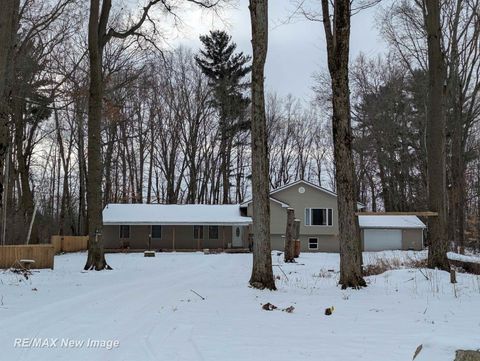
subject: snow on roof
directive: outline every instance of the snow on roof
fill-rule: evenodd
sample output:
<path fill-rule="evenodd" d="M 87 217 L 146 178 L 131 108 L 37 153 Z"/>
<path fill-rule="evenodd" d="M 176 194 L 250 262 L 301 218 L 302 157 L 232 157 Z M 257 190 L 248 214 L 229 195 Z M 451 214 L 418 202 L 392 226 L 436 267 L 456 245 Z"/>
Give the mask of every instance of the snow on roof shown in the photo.
<path fill-rule="evenodd" d="M 140 225 L 201 225 L 247 225 L 253 223 L 250 217 L 241 216 L 239 205 L 210 205 L 190 204 L 186 205 L 144 204 L 108 204 L 103 211 L 103 223 L 106 225 L 117 225 L 121 224 Z"/>
<path fill-rule="evenodd" d="M 358 215 L 360 228 L 426 228 L 425 224 L 416 216 L 410 215 L 364 215 L 366 216 Z"/>
<path fill-rule="evenodd" d="M 452 252 L 448 252 L 447 255 L 448 259 L 452 260 L 456 260 L 466 262 L 480 263 L 480 257 L 473 255 L 464 255 Z"/>
<path fill-rule="evenodd" d="M 290 207 L 289 204 L 283 202 L 278 200 L 279 199 L 272 198 L 274 197 L 269 197 L 270 200 L 281 205 L 282 208 L 288 208 Z M 247 200 L 240 204 L 241 207 L 247 206 L 252 202 L 252 198 L 247 199 Z"/>

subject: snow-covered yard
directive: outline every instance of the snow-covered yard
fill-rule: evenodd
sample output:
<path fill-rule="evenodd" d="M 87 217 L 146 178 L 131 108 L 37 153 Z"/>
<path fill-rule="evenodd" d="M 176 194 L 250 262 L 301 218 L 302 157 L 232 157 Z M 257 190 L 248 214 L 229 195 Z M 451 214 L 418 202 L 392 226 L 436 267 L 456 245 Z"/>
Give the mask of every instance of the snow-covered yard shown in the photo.
<path fill-rule="evenodd" d="M 37 361 L 66 360 L 118 360 L 139 361 L 162 360 L 322 360 L 357 360 L 380 361 L 411 360 L 416 347 L 422 343 L 424 348 L 416 360 L 453 360 L 457 348 L 480 349 L 480 277 L 472 275 L 457 274 L 458 285 L 451 286 L 447 272 L 407 269 L 391 271 L 368 278 L 368 287 L 361 290 L 341 290 L 337 285 L 339 256 L 335 254 L 302 254 L 297 264 L 284 264 L 274 251 L 273 260 L 277 281 L 278 292 L 260 291 L 247 287 L 251 266 L 251 254 L 158 253 L 155 258 L 144 258 L 142 254 L 113 254 L 106 257 L 115 270 L 102 272 L 81 272 L 86 255 L 82 253 L 56 256 L 55 269 L 36 272 L 26 281 L 9 272 L 0 272 L 0 340 L 1 360 L 33 360 Z M 36 348 L 18 347 L 19 340 L 24 338 L 58 339 L 55 347 Z M 365 262 L 370 263 L 380 257 L 421 257 L 426 254 L 400 251 L 364 255 Z M 279 307 L 276 311 L 264 311 L 261 307 L 267 301 Z M 118 345 L 93 345 L 89 340 L 118 342 Z M 336 308 L 331 316 L 324 315 L 324 309 L 331 306 Z M 66 347 L 67 339 L 78 343 L 76 347 Z M 296 307 L 293 313 L 281 312 L 288 306 Z"/>

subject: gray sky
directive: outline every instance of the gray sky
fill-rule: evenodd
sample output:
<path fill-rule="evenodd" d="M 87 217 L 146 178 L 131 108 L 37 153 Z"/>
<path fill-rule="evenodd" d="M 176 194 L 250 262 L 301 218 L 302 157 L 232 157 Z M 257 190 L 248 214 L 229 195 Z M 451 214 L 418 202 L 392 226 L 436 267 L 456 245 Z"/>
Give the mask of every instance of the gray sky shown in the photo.
<path fill-rule="evenodd" d="M 268 56 L 266 67 L 266 83 L 268 91 L 277 93 L 282 96 L 290 93 L 297 97 L 307 100 L 312 97 L 313 73 L 326 68 L 326 49 L 322 23 L 299 20 L 285 24 L 285 20 L 292 14 L 293 7 L 289 0 L 270 0 L 269 5 L 270 28 Z M 240 50 L 251 54 L 251 33 L 248 0 L 238 0 L 236 9 L 227 9 L 221 15 L 221 19 L 208 14 L 204 11 L 193 9 L 183 13 L 185 24 L 182 28 L 181 32 L 170 38 L 170 45 L 174 46 L 180 43 L 195 50 L 200 47 L 198 36 L 207 32 L 211 29 L 225 29 L 232 35 Z M 386 46 L 379 35 L 375 25 L 375 15 L 378 9 L 374 8 L 364 11 L 354 16 L 352 22 L 351 47 L 351 59 L 362 52 L 370 56 L 374 56 L 384 51 Z"/>

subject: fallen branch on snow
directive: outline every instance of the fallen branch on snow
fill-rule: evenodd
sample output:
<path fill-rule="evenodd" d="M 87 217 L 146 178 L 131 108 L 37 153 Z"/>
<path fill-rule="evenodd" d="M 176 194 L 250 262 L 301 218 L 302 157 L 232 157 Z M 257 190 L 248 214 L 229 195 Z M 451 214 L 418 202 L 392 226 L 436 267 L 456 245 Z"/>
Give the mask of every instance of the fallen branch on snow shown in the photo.
<path fill-rule="evenodd" d="M 203 300 L 207 299 L 205 298 L 195 291 L 191 289 L 190 291 L 197 295 L 199 297 Z"/>

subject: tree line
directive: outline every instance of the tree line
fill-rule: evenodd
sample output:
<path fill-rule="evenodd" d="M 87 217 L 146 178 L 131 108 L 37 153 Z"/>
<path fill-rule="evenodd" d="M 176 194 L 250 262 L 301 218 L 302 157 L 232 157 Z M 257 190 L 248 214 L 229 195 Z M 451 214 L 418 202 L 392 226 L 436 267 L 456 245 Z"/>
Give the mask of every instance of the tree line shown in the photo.
<path fill-rule="evenodd" d="M 387 55 L 372 59 L 362 55 L 350 62 L 349 56 L 350 21 L 356 12 L 377 2 L 335 0 L 310 9 L 298 7 L 306 19 L 323 21 L 328 57 L 328 72 L 317 77 L 312 100 L 266 94 L 262 80 L 268 43 L 268 2 L 251 0 L 253 58 L 237 50 L 234 40 L 226 32 L 215 30 L 201 36 L 200 49 L 164 49 L 160 27 L 180 19 L 181 4 L 174 1 L 147 1 L 144 7 L 128 11 L 109 0 L 84 2 L 76 0 L 29 1 L 8 0 L 0 16 L 0 189 L 2 209 L 2 243 L 45 242 L 51 234 L 91 235 L 88 268 L 106 268 L 101 239 L 101 211 L 106 203 L 239 203 L 252 193 L 263 205 L 268 190 L 301 178 L 338 192 L 343 286 L 362 286 L 358 223 L 354 215 L 357 199 L 374 211 L 437 211 L 440 217 L 429 220 L 431 242 L 442 249 L 431 265 L 446 268 L 445 253 L 450 240 L 462 250 L 470 242 L 477 241 L 480 227 L 480 165 L 478 161 L 479 78 L 479 35 L 478 0 L 458 0 L 450 2 L 403 0 L 384 7 L 379 13 L 380 29 L 389 46 Z M 268 207 L 264 204 L 254 218 L 260 220 L 254 236 L 263 241 L 253 255 L 266 254 Z M 213 12 L 226 5 L 225 1 L 186 1 Z M 265 287 L 272 288 L 272 280 L 260 279 Z"/>
<path fill-rule="evenodd" d="M 104 88 L 101 131 L 102 181 L 102 204 L 131 202 L 150 203 L 240 203 L 250 194 L 249 125 L 250 118 L 247 73 L 239 75 L 232 99 L 244 104 L 222 105 L 225 109 L 221 111 L 215 93 L 224 94 L 199 64 L 200 49 L 179 48 L 172 51 L 128 49 L 136 44 L 123 39 L 106 45 L 103 70 Z M 23 50 L 16 49 L 12 85 L 9 94 L 12 104 L 6 113 L 9 146 L 2 159 L 10 171 L 2 173 L 7 212 L 6 242 L 26 243 L 26 231 L 37 207 L 31 242 L 42 242 L 54 233 L 69 235 L 85 234 L 87 226 L 87 136 L 89 69 L 84 28 L 88 9 L 73 1 L 58 2 L 27 9 L 29 17 L 19 13 L 17 25 L 32 33 L 22 41 L 31 43 Z M 307 157 L 303 154 L 297 157 L 296 149 L 303 153 L 312 151 L 301 144 L 306 129 L 300 126 L 312 126 L 316 120 L 308 107 L 292 97 L 285 99 L 270 95 L 267 104 L 270 148 L 278 148 L 279 161 L 271 161 L 272 187 L 283 185 L 298 176 L 290 171 L 297 167 L 300 175 L 314 174 L 313 166 L 306 170 Z M 224 64 L 236 55 L 244 56 L 244 64 L 249 63 L 249 59 L 235 50 L 235 44 L 226 32 L 212 32 L 223 37 L 223 48 L 231 47 Z M 45 47 L 41 41 L 47 35 L 52 38 L 50 48 Z M 237 70 L 225 69 L 225 78 Z M 72 12 L 76 13 L 77 23 L 72 18 Z M 34 30 L 41 22 L 42 30 Z M 305 143 L 312 144 L 313 138 Z"/>

